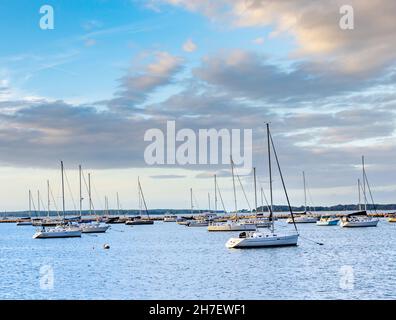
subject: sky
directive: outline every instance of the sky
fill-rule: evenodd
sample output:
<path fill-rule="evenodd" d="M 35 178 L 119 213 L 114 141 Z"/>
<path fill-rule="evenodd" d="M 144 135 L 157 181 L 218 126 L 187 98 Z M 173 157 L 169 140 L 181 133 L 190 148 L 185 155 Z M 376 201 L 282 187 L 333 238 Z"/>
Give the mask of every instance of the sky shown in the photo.
<path fill-rule="evenodd" d="M 265 124 L 269 122 L 292 205 L 302 205 L 304 201 L 302 172 L 305 171 L 309 205 L 326 205 L 358 203 L 357 179 L 361 177 L 361 156 L 365 156 L 367 174 L 375 203 L 396 203 L 396 90 L 396 2 L 384 0 L 348 0 L 353 12 L 353 29 L 340 28 L 342 1 L 282 0 L 94 0 L 76 1 L 3 0 L 0 4 L 0 154 L 0 210 L 26 210 L 28 205 L 28 189 L 32 190 L 37 207 L 37 190 L 42 194 L 42 208 L 46 205 L 46 184 L 48 179 L 54 196 L 50 206 L 60 206 L 60 160 L 64 161 L 67 175 L 66 202 L 68 210 L 78 207 L 78 164 L 82 165 L 85 176 L 90 171 L 95 190 L 93 200 L 95 208 L 103 208 L 105 195 L 109 198 L 110 207 L 114 207 L 117 191 L 124 209 L 138 207 L 137 179 L 139 175 L 149 208 L 190 208 L 189 191 L 193 187 L 195 208 L 207 208 L 209 192 L 213 209 L 214 188 L 213 175 L 217 173 L 219 185 L 227 211 L 233 208 L 233 191 L 229 165 L 202 164 L 198 165 L 167 164 L 149 165 L 143 155 L 149 143 L 143 139 L 148 129 L 165 130 L 168 121 L 175 121 L 177 130 L 187 128 L 197 132 L 201 129 L 252 129 L 253 166 L 257 168 L 258 183 L 268 197 L 268 169 Z M 241 186 L 237 185 L 238 208 L 247 208 L 254 203 L 252 174 L 241 174 L 241 182 L 250 203 L 245 202 Z M 53 29 L 40 29 L 40 9 L 44 4 L 53 7 Z M 274 174 L 274 202 L 285 204 L 279 174 Z"/>

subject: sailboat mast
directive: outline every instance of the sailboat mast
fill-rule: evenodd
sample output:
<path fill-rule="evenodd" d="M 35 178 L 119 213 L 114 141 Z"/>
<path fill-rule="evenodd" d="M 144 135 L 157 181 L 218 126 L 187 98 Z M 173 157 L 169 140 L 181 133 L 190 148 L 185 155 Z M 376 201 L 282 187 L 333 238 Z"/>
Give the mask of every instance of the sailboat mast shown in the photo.
<path fill-rule="evenodd" d="M 255 202 L 255 206 L 256 218 L 257 216 L 258 205 L 257 200 L 257 192 L 256 177 L 256 167 L 253 168 L 254 180 L 254 190 Z"/>
<path fill-rule="evenodd" d="M 365 170 L 365 159 L 363 155 L 362 157 L 362 167 L 363 183 L 363 190 L 364 210 L 367 210 L 367 204 L 366 191 L 366 187 Z"/>
<path fill-rule="evenodd" d="M 307 200 L 306 185 L 305 173 L 303 170 L 303 178 L 304 194 L 304 211 L 306 214 L 307 210 Z"/>
<path fill-rule="evenodd" d="M 64 172 L 63 161 L 61 161 L 61 174 L 62 190 L 62 205 L 63 217 L 63 221 L 65 218 L 65 204 L 64 187 Z"/>
<path fill-rule="evenodd" d="M 38 216 L 40 216 L 40 192 L 41 191 L 37 190 L 37 194 L 38 208 L 37 206 L 38 210 Z"/>
<path fill-rule="evenodd" d="M 217 177 L 215 173 L 214 177 L 215 191 L 215 204 L 214 202 L 215 213 L 217 213 Z"/>
<path fill-rule="evenodd" d="M 232 156 L 230 156 L 231 167 L 232 175 L 233 186 L 234 200 L 234 206 L 236 219 L 238 219 L 237 212 L 237 205 L 236 190 L 235 181 L 234 168 L 234 164 L 232 158 Z"/>
<path fill-rule="evenodd" d="M 211 212 L 211 205 L 210 194 L 208 191 L 208 200 L 209 212 Z"/>
<path fill-rule="evenodd" d="M 89 215 L 92 215 L 92 206 L 91 189 L 91 175 L 92 174 L 88 173 L 88 185 L 89 201 Z"/>
<path fill-rule="evenodd" d="M 31 206 L 31 191 L 29 188 L 29 216 L 32 217 Z"/>
<path fill-rule="evenodd" d="M 117 203 L 117 208 L 118 216 L 120 214 L 120 210 L 119 195 L 117 191 L 116 195 Z"/>
<path fill-rule="evenodd" d="M 193 216 L 193 197 L 192 188 L 190 188 L 190 199 L 191 213 Z"/>
<path fill-rule="evenodd" d="M 50 187 L 49 180 L 47 180 L 47 210 L 48 208 L 47 213 L 48 217 L 50 217 Z"/>
<path fill-rule="evenodd" d="M 82 169 L 80 164 L 79 167 L 79 203 L 80 219 L 82 216 L 82 200 L 83 202 L 82 193 Z"/>
<path fill-rule="evenodd" d="M 361 201 L 361 192 L 360 179 L 358 179 L 358 202 L 359 200 L 358 205 L 358 209 L 359 211 L 362 210 Z"/>
<path fill-rule="evenodd" d="M 270 215 L 271 227 L 272 231 L 274 231 L 274 227 L 273 210 L 273 195 L 272 176 L 271 156 L 270 136 L 270 132 L 269 125 L 268 123 L 266 124 L 267 128 L 267 141 L 268 155 L 269 175 L 270 195 Z"/>

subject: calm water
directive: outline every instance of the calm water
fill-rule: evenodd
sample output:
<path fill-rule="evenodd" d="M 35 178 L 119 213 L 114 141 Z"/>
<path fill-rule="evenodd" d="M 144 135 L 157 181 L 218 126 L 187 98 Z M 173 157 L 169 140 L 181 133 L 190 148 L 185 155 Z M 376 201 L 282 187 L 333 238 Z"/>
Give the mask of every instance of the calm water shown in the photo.
<path fill-rule="evenodd" d="M 30 226 L 18 227 L 14 224 L 0 224 L 0 299 L 356 299 L 396 299 L 396 225 L 382 219 L 376 228 L 346 229 L 338 227 L 320 227 L 313 224 L 299 225 L 301 236 L 324 242 L 323 247 L 301 238 L 298 247 L 265 249 L 229 250 L 224 245 L 228 238 L 235 233 L 210 233 L 204 228 L 189 228 L 172 223 L 157 222 L 151 226 L 137 226 L 113 225 L 107 233 L 95 236 L 87 235 L 74 239 L 31 239 L 35 228 Z M 43 281 L 42 273 L 46 270 L 53 270 L 53 285 L 40 285 Z M 281 229 L 292 229 L 280 220 L 276 225 Z M 103 250 L 104 243 L 110 244 L 111 250 Z M 346 275 L 342 270 L 351 270 Z"/>

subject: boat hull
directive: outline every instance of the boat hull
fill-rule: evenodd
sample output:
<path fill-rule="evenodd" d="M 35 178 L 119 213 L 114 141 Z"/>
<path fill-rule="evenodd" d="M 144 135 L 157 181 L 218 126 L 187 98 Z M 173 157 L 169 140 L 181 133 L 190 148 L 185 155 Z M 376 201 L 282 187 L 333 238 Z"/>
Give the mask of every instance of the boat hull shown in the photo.
<path fill-rule="evenodd" d="M 82 233 L 104 233 L 108 230 L 109 226 L 83 226 L 85 227 L 81 227 L 81 229 L 80 229 Z"/>
<path fill-rule="evenodd" d="M 206 227 L 210 224 L 207 222 L 190 222 L 185 225 L 188 227 Z"/>
<path fill-rule="evenodd" d="M 380 220 L 371 220 L 369 221 L 341 221 L 341 227 L 350 227 L 348 228 L 357 227 L 376 227 L 379 221 Z"/>
<path fill-rule="evenodd" d="M 20 221 L 15 225 L 20 226 L 31 226 L 33 225 L 31 221 Z"/>
<path fill-rule="evenodd" d="M 273 235 L 269 234 L 271 235 L 256 238 L 252 237 L 246 238 L 232 238 L 227 241 L 226 246 L 228 248 L 265 248 L 276 247 L 297 246 L 299 234 L 291 235 Z"/>
<path fill-rule="evenodd" d="M 334 226 L 338 225 L 339 219 L 335 219 L 335 220 L 322 221 L 318 221 L 315 223 L 319 226 Z"/>
<path fill-rule="evenodd" d="M 154 221 L 150 220 L 129 220 L 131 221 L 126 221 L 125 224 L 128 225 L 150 225 L 154 224 Z"/>
<path fill-rule="evenodd" d="M 393 223 L 395 223 L 396 222 L 396 218 L 390 218 L 389 217 L 388 222 Z"/>
<path fill-rule="evenodd" d="M 35 233 L 33 236 L 34 239 L 39 239 L 58 238 L 66 238 L 77 237 L 81 237 L 81 231 L 79 230 L 75 230 L 71 231 L 58 231 L 44 232 L 40 231 Z"/>
<path fill-rule="evenodd" d="M 221 232 L 240 231 L 255 231 L 257 227 L 253 224 L 220 224 L 218 225 L 209 225 L 207 229 L 211 232 Z"/>
<path fill-rule="evenodd" d="M 306 223 L 315 223 L 319 220 L 316 218 L 311 217 L 307 218 L 298 218 L 298 217 L 294 219 L 294 221 L 297 225 L 298 222 L 299 224 Z M 293 219 L 289 218 L 287 219 L 287 223 L 291 224 L 292 222 L 293 224 Z"/>

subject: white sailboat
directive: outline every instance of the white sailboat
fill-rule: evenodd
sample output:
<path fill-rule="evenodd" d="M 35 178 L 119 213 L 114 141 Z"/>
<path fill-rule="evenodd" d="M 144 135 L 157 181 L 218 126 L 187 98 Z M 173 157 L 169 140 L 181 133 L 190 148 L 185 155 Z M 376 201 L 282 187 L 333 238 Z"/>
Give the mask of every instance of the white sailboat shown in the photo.
<path fill-rule="evenodd" d="M 29 190 L 29 218 L 25 218 L 19 219 L 17 223 L 15 224 L 18 226 L 31 226 L 32 224 L 31 204 L 31 190 Z"/>
<path fill-rule="evenodd" d="M 307 206 L 307 200 L 306 185 L 305 172 L 303 172 L 303 176 L 304 194 L 304 212 L 300 213 L 295 213 L 294 221 L 291 217 L 287 219 L 287 223 L 315 223 L 318 221 L 318 217 L 314 216 L 307 211 L 308 207 Z"/>
<path fill-rule="evenodd" d="M 207 228 L 209 232 L 218 232 L 241 231 L 253 231 L 257 229 L 256 225 L 254 223 L 247 221 L 241 221 L 238 217 L 237 201 L 236 194 L 235 180 L 234 167 L 234 163 L 231 156 L 230 159 L 233 184 L 234 198 L 235 219 L 224 222 L 214 222 L 209 224 Z"/>
<path fill-rule="evenodd" d="M 100 222 L 96 221 L 94 222 L 85 223 L 81 223 L 80 222 L 79 227 L 82 233 L 104 233 L 108 230 L 110 226 L 105 224 L 101 224 Z M 80 221 L 82 217 L 82 202 L 84 198 L 82 196 L 82 172 L 81 165 L 79 165 L 79 201 Z M 89 210 L 90 216 L 92 213 L 92 204 L 91 181 L 91 177 L 89 173 L 88 175 L 88 188 L 89 206 Z M 107 196 L 105 202 L 107 207 Z M 99 217 L 96 215 L 97 221 Z"/>
<path fill-rule="evenodd" d="M 371 192 L 365 170 L 365 161 L 364 156 L 362 156 L 363 188 L 364 210 L 362 208 L 360 201 L 360 193 L 361 189 L 360 185 L 360 181 L 358 181 L 359 197 L 359 207 L 360 211 L 348 214 L 341 218 L 341 222 L 340 223 L 341 227 L 353 228 L 354 227 L 376 227 L 380 219 L 368 216 L 367 211 L 367 203 L 366 186 L 366 182 L 371 196 Z M 371 198 L 373 200 L 372 195 Z"/>
<path fill-rule="evenodd" d="M 139 207 L 140 215 L 131 219 L 128 220 L 124 223 L 127 225 L 150 225 L 154 224 L 154 221 L 150 219 L 149 213 L 145 200 L 139 177 L 138 178 L 138 193 Z M 142 207 L 144 206 L 147 217 L 148 218 L 142 218 Z"/>
<path fill-rule="evenodd" d="M 282 173 L 280 167 L 277 155 L 269 128 L 269 124 L 267 124 L 267 138 L 268 150 L 269 168 L 270 190 L 270 196 L 271 200 L 270 205 L 270 212 L 271 228 L 266 232 L 261 232 L 257 231 L 251 232 L 241 232 L 238 237 L 233 237 L 228 240 L 226 244 L 226 248 L 257 248 L 261 247 L 266 248 L 271 247 L 296 246 L 298 241 L 299 236 L 296 225 L 294 223 L 295 232 L 291 233 L 287 233 L 275 232 L 274 220 L 273 217 L 273 197 L 272 178 L 271 155 L 271 144 L 278 167 L 282 183 L 285 193 L 292 219 L 294 218 L 289 199 L 287 193 Z"/>
<path fill-rule="evenodd" d="M 209 225 L 209 221 L 206 219 L 205 215 L 200 215 L 195 218 L 189 221 L 185 224 L 185 226 L 190 227 L 206 227 Z M 191 187 L 190 190 L 190 196 L 191 212 L 192 218 L 193 216 L 194 210 L 193 195 L 193 191 Z M 196 202 L 198 201 L 195 198 Z"/>
<path fill-rule="evenodd" d="M 48 227 L 42 226 L 42 228 L 36 231 L 36 232 L 33 236 L 34 239 L 60 238 L 81 237 L 81 232 L 79 228 L 75 226 L 63 224 L 55 227 Z M 62 199 L 63 219 L 63 223 L 65 223 L 65 207 L 64 184 L 64 174 L 63 161 L 61 161 L 61 167 L 62 189 Z"/>

